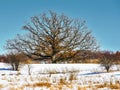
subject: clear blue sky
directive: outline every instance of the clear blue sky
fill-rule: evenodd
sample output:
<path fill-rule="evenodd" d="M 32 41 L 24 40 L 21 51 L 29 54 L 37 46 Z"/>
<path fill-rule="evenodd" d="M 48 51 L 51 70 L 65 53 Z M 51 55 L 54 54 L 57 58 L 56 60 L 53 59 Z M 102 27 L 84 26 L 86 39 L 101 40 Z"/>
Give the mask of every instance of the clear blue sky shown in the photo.
<path fill-rule="evenodd" d="M 100 44 L 101 45 L 101 49 L 106 50 L 111 50 L 113 51 L 120 50 L 120 0 L 0 0 L 0 54 L 2 54 L 5 52 L 3 46 L 5 45 L 6 41 L 6 40 L 14 38 L 16 35 L 17 34 L 21 34 L 25 33 L 21 28 L 25 23 L 25 22 L 29 20 L 31 16 L 37 15 L 43 12 L 47 12 L 48 10 L 52 10 L 58 13 L 63 13 L 68 16 L 70 17 L 77 18 L 81 18 L 87 21 L 87 25 L 90 30 L 92 30 L 93 35 L 95 36 L 97 40 Z"/>

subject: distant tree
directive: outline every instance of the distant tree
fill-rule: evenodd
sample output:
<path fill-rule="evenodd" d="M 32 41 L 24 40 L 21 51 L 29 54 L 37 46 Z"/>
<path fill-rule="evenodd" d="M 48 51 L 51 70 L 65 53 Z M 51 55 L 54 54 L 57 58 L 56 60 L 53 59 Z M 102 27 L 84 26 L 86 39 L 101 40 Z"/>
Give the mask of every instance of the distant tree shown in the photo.
<path fill-rule="evenodd" d="M 100 62 L 101 66 L 103 66 L 106 70 L 108 73 L 112 65 L 114 65 L 114 53 L 109 51 L 104 51 L 103 53 L 102 51 L 100 58 Z"/>
<path fill-rule="evenodd" d="M 87 50 L 78 50 L 76 55 L 75 56 L 72 60 L 72 63 L 76 63 L 87 62 L 85 61 L 91 58 L 91 51 Z"/>
<path fill-rule="evenodd" d="M 116 64 L 120 64 L 120 52 L 118 51 L 116 51 L 115 54 L 115 60 Z"/>
<path fill-rule="evenodd" d="M 17 53 L 11 53 L 7 55 L 7 60 L 5 62 L 11 65 L 12 69 L 13 70 L 18 71 L 19 68 L 21 64 L 21 62 L 25 60 L 25 56 L 23 54 Z"/>
<path fill-rule="evenodd" d="M 114 59 L 117 70 L 120 71 L 120 52 L 118 51 L 116 51 L 114 55 L 116 57 Z"/>
<path fill-rule="evenodd" d="M 31 21 L 24 26 L 23 25 L 23 29 L 28 31 L 29 33 L 26 35 L 17 35 L 17 37 L 15 39 L 9 40 L 7 42 L 6 48 L 10 50 L 16 50 L 23 53 L 30 58 L 34 60 L 51 60 L 51 63 L 61 62 L 65 60 L 69 60 L 73 58 L 76 54 L 76 53 L 78 53 L 73 51 L 80 50 L 95 50 L 98 48 L 98 44 L 97 44 L 95 39 L 92 35 L 91 33 L 86 26 L 86 25 L 85 21 L 80 20 L 76 19 L 72 19 L 64 15 L 59 15 L 56 13 L 52 11 L 50 11 L 48 15 L 45 13 L 44 13 L 39 16 L 35 16 L 31 17 Z"/>
<path fill-rule="evenodd" d="M 0 62 L 3 62 L 7 60 L 5 59 L 7 59 L 5 55 L 0 55 Z"/>

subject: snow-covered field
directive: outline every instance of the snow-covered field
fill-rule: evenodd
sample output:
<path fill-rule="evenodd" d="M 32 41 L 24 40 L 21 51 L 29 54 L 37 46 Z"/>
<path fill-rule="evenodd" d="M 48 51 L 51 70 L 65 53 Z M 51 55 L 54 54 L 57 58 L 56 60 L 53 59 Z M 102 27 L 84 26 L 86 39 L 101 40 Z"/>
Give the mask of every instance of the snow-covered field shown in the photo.
<path fill-rule="evenodd" d="M 120 71 L 118 71 L 118 67 L 114 66 L 111 68 L 111 72 L 107 73 L 106 72 L 103 67 L 102 67 L 98 64 L 31 64 L 22 66 L 19 71 L 13 71 L 9 70 L 10 68 L 11 67 L 3 63 L 0 63 L 0 90 L 120 90 Z"/>

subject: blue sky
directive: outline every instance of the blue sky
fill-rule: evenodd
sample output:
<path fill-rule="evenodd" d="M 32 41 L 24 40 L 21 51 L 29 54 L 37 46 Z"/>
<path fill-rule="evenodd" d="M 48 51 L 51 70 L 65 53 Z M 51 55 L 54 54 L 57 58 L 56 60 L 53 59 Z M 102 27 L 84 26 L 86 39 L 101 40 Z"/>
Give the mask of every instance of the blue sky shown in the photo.
<path fill-rule="evenodd" d="M 120 50 L 120 0 L 0 0 L 0 54 L 6 53 L 3 47 L 5 45 L 6 41 L 6 40 L 14 38 L 16 35 L 17 34 L 22 34 L 26 32 L 20 29 L 25 23 L 25 22 L 29 20 L 31 16 L 38 15 L 41 13 L 46 12 L 49 10 L 52 10 L 60 14 L 60 13 L 64 13 L 66 15 L 70 17 L 77 18 L 81 18 L 85 20 L 86 20 L 88 28 L 91 30 L 92 30 L 93 35 L 94 35 L 99 43 L 100 43 L 102 51 L 103 50 L 109 50 L 113 51 Z"/>

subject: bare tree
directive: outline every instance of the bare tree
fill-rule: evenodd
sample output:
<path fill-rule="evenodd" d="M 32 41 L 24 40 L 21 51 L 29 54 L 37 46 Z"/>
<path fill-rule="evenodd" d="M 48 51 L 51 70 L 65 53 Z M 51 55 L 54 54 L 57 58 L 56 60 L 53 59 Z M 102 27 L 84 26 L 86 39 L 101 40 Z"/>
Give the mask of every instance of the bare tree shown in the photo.
<path fill-rule="evenodd" d="M 19 68 L 21 64 L 21 62 L 25 60 L 25 56 L 23 54 L 17 53 L 10 53 L 6 56 L 7 58 L 5 62 L 6 63 L 10 64 L 12 68 L 12 70 L 18 71 Z"/>
<path fill-rule="evenodd" d="M 0 55 L 0 62 L 5 62 L 7 58 L 6 57 L 5 55 Z"/>
<path fill-rule="evenodd" d="M 105 51 L 101 53 L 101 57 L 100 60 L 101 66 L 103 66 L 106 70 L 108 73 L 109 71 L 112 66 L 113 64 L 114 66 L 114 53 L 109 51 Z"/>
<path fill-rule="evenodd" d="M 82 63 L 88 62 L 88 59 L 90 64 L 90 59 L 92 59 L 92 54 L 91 56 L 92 52 L 89 50 L 79 50 L 78 52 L 73 59 L 72 58 L 73 63 L 79 63 L 84 62 Z"/>
<path fill-rule="evenodd" d="M 7 42 L 6 48 L 12 50 L 14 50 L 13 49 L 23 53 L 29 57 L 35 60 L 50 60 L 52 64 L 53 63 L 60 62 L 65 60 L 69 60 L 74 57 L 77 52 L 75 52 L 77 50 L 94 50 L 99 47 L 98 46 L 95 39 L 92 35 L 91 33 L 86 26 L 86 25 L 85 21 L 76 19 L 72 19 L 62 14 L 63 15 L 58 15 L 58 14 L 52 11 L 50 11 L 49 14 L 44 13 L 38 16 L 35 16 L 31 17 L 31 21 L 24 26 L 23 25 L 23 29 L 28 31 L 29 33 L 25 35 L 17 35 L 17 37 L 15 39 L 9 40 Z M 74 50 L 74 53 L 73 52 Z"/>
<path fill-rule="evenodd" d="M 120 51 L 116 51 L 115 54 L 115 61 L 116 65 L 119 64 L 120 64 Z"/>

